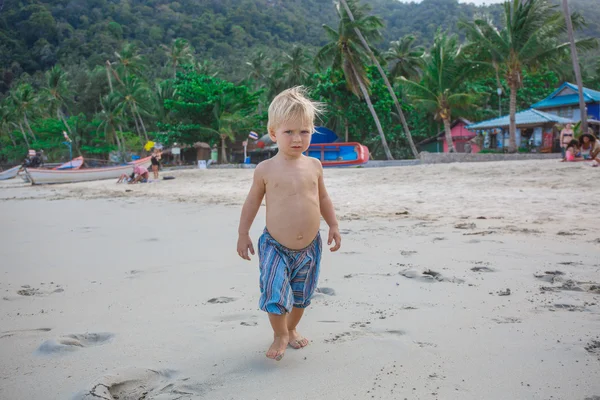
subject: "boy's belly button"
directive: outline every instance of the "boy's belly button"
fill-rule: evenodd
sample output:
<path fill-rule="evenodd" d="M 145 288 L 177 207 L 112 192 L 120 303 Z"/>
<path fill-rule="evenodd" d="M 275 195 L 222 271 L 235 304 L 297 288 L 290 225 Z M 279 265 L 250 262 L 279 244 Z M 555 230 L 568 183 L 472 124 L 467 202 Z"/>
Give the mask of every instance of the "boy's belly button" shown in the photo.
<path fill-rule="evenodd" d="M 297 234 L 297 240 L 302 240 L 303 239 L 303 235 L 299 234 L 298 236 Z"/>

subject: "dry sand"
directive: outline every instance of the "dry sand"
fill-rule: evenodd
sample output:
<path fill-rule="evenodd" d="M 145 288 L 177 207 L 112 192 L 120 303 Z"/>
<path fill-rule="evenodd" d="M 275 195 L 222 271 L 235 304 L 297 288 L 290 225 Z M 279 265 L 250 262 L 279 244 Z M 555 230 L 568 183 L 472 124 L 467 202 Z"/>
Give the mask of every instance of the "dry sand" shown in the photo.
<path fill-rule="evenodd" d="M 258 310 L 258 263 L 239 260 L 235 250 L 238 215 L 251 180 L 251 170 L 192 170 L 169 173 L 177 179 L 137 185 L 118 185 L 111 181 L 40 187 L 28 187 L 17 181 L 0 182 L 2 251 L 0 270 L 0 399 L 389 399 L 600 399 L 600 184 L 600 170 L 581 164 L 563 164 L 553 161 L 459 164 L 373 169 L 326 170 L 326 181 L 340 218 L 344 244 L 339 253 L 324 253 L 319 293 L 305 315 L 300 329 L 312 342 L 305 350 L 288 350 L 282 362 L 265 359 L 271 333 L 266 316 Z M 257 240 L 265 220 L 262 208 L 251 231 Z"/>

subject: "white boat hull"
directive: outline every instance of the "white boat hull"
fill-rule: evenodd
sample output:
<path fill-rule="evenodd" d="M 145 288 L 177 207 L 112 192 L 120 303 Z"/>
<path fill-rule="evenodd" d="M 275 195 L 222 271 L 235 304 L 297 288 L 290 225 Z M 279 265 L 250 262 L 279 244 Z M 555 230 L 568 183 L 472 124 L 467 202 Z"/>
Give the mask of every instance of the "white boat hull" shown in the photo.
<path fill-rule="evenodd" d="M 133 166 L 148 163 L 150 162 L 150 157 L 149 157 L 124 165 L 115 167 L 97 168 L 73 170 L 56 170 L 34 169 L 26 169 L 26 173 L 33 185 L 40 184 L 49 184 L 70 183 L 111 179 L 118 179 L 123 173 L 131 174 Z"/>
<path fill-rule="evenodd" d="M 4 171 L 0 172 L 0 180 L 4 180 L 11 179 L 15 177 L 19 171 L 21 167 L 21 165 L 19 165 Z"/>

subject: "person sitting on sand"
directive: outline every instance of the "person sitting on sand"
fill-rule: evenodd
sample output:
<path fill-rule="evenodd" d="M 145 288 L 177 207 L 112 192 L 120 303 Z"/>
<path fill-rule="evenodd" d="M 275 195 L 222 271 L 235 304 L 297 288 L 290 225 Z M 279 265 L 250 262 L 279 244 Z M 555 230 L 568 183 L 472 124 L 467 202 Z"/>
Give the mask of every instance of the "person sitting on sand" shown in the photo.
<path fill-rule="evenodd" d="M 579 143 L 582 157 L 587 160 L 594 160 L 600 163 L 600 144 L 594 135 L 589 133 L 584 133 L 579 139 Z"/>
<path fill-rule="evenodd" d="M 310 145 L 315 115 L 320 112 L 320 105 L 306 98 L 303 87 L 295 87 L 279 93 L 268 108 L 268 130 L 270 138 L 278 144 L 279 151 L 274 157 L 262 162 L 256 167 L 251 188 L 241 212 L 237 250 L 239 257 L 250 261 L 249 252 L 254 255 L 254 248 L 249 232 L 265 194 L 267 199 L 266 227 L 258 242 L 260 273 L 260 309 L 268 313 L 269 320 L 274 333 L 274 339 L 266 354 L 267 357 L 278 361 L 282 358 L 288 345 L 296 349 L 304 348 L 310 342 L 297 332 L 296 328 L 317 286 L 320 264 L 322 244 L 319 229 L 321 215 L 329 225 L 328 246 L 335 240 L 335 245 L 329 250 L 336 251 L 341 247 L 341 238 L 333 205 L 324 185 L 323 169 L 319 160 L 302 155 Z"/>
<path fill-rule="evenodd" d="M 130 173 L 132 174 L 125 174 L 125 173 L 120 176 L 117 182 L 118 183 L 123 183 L 127 182 L 127 183 L 131 182 L 134 178 L 135 174 L 135 172 Z"/>
<path fill-rule="evenodd" d="M 134 184 L 140 182 L 144 183 L 148 182 L 149 178 L 149 173 L 146 167 L 140 165 L 136 165 L 138 166 L 135 166 L 133 171 L 135 176 L 130 182 L 129 180 L 129 184 Z"/>
<path fill-rule="evenodd" d="M 575 139 L 574 139 L 570 141 L 565 150 L 565 159 L 562 161 L 573 162 L 580 161 L 584 161 L 584 159 L 581 154 L 581 151 L 579 145 L 579 141 Z"/>

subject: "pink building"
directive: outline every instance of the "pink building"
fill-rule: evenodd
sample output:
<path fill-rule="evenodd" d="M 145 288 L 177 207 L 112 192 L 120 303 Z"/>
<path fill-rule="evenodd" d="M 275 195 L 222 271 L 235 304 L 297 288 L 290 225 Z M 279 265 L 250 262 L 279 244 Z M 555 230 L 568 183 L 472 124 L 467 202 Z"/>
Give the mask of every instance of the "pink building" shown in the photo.
<path fill-rule="evenodd" d="M 476 134 L 466 129 L 466 126 L 472 123 L 464 118 L 458 118 L 451 123 L 451 132 L 454 146 L 457 152 L 465 152 L 465 145 L 474 138 L 475 138 Z M 448 144 L 445 138 L 445 133 L 443 130 L 435 136 L 418 143 L 419 151 L 436 152 L 448 152 Z M 476 153 L 481 150 L 478 145 L 471 142 L 471 152 Z"/>

